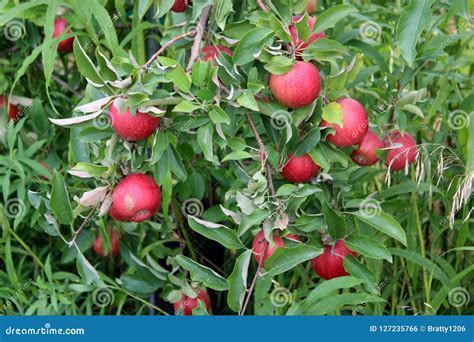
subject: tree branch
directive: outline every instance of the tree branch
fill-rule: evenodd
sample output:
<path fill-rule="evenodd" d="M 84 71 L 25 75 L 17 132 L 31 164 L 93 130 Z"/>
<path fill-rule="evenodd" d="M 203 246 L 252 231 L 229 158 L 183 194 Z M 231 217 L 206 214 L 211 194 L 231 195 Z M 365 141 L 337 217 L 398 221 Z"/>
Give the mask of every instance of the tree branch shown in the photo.
<path fill-rule="evenodd" d="M 78 236 L 82 230 L 88 223 L 94 213 L 96 209 L 95 206 L 89 213 L 84 220 L 81 225 L 74 233 L 72 240 L 68 242 L 69 247 L 70 247 L 75 244 L 75 242 Z"/>
<path fill-rule="evenodd" d="M 250 287 L 248 291 L 247 296 L 243 305 L 242 309 L 239 314 L 240 315 L 244 315 L 248 305 L 251 296 L 254 288 L 262 267 L 263 267 L 263 260 L 269 245 L 269 242 L 265 239 L 264 245 L 260 257 L 257 270 L 255 274 Z"/>
<path fill-rule="evenodd" d="M 176 42 L 188 36 L 194 35 L 196 32 L 196 30 L 193 30 L 186 32 L 173 38 L 166 43 L 153 55 L 150 58 L 142 67 L 141 69 L 141 73 L 142 75 L 144 71 L 156 60 L 158 56 L 164 52 L 167 48 Z"/>
<path fill-rule="evenodd" d="M 263 2 L 263 0 L 257 0 L 257 2 L 256 0 L 257 4 L 262 10 L 263 11 L 266 13 L 268 13 L 269 10 L 267 8 Z"/>
<path fill-rule="evenodd" d="M 199 55 L 200 45 L 204 32 L 206 28 L 207 22 L 210 12 L 212 6 L 209 6 L 203 10 L 201 16 L 195 29 L 196 33 L 191 51 L 190 59 L 186 68 L 187 71 L 190 71 L 192 68 Z"/>
<path fill-rule="evenodd" d="M 259 147 L 261 164 L 261 171 L 263 172 L 265 168 L 265 162 L 267 154 L 266 151 L 265 147 L 258 132 L 254 122 L 251 117 L 249 113 L 246 113 L 247 119 L 249 123 L 257 141 Z"/>

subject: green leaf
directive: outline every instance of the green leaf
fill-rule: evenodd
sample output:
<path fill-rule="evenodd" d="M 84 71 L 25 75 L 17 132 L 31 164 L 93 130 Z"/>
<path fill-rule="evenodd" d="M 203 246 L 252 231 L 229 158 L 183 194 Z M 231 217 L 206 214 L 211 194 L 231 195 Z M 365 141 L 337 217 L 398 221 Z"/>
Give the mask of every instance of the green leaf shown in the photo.
<path fill-rule="evenodd" d="M 190 113 L 201 107 L 189 101 L 182 101 L 173 108 L 173 112 L 177 112 Z"/>
<path fill-rule="evenodd" d="M 210 239 L 218 242 L 228 249 L 237 249 L 244 248 L 244 246 L 238 237 L 237 232 L 222 225 L 207 221 L 202 220 L 192 216 L 188 216 L 188 223 L 191 228 L 198 233 Z"/>
<path fill-rule="evenodd" d="M 141 0 L 139 1 L 138 10 L 138 16 L 139 20 L 142 20 L 146 13 L 149 9 L 153 3 L 153 0 Z"/>
<path fill-rule="evenodd" d="M 295 60 L 282 56 L 275 56 L 263 67 L 272 74 L 274 74 L 279 75 L 284 74 L 291 70 L 292 67 L 295 62 Z"/>
<path fill-rule="evenodd" d="M 226 279 L 221 276 L 211 269 L 198 263 L 191 259 L 182 255 L 176 256 L 176 260 L 184 269 L 188 270 L 191 274 L 191 280 L 198 282 L 203 283 L 206 287 L 211 288 L 217 291 L 224 291 L 228 289 L 228 285 Z"/>
<path fill-rule="evenodd" d="M 424 28 L 428 25 L 431 18 L 430 10 L 433 0 L 411 0 L 409 4 L 402 9 L 400 15 L 396 31 L 397 43 L 400 49 L 401 54 L 410 67 L 412 66 L 417 54 L 416 49 L 417 40 L 419 39 Z"/>
<path fill-rule="evenodd" d="M 392 237 L 400 242 L 406 246 L 407 242 L 406 233 L 397 221 L 390 215 L 380 210 L 369 214 L 364 211 L 360 211 L 353 213 L 358 219 L 364 222 L 378 230 Z"/>
<path fill-rule="evenodd" d="M 51 78 L 54 68 L 55 59 L 57 55 L 57 46 L 54 44 L 52 44 L 54 27 L 55 11 L 57 4 L 57 0 L 52 0 L 47 8 L 46 16 L 44 25 L 44 29 L 45 39 L 43 44 L 42 55 L 42 62 L 47 86 L 50 84 Z"/>
<path fill-rule="evenodd" d="M 328 104 L 322 109 L 322 118 L 327 122 L 336 124 L 342 128 L 343 126 L 343 112 L 342 107 L 339 103 L 335 102 L 332 102 Z"/>
<path fill-rule="evenodd" d="M 73 215 L 68 193 L 63 176 L 59 173 L 55 172 L 51 181 L 52 185 L 51 198 L 50 202 L 51 208 L 56 217 L 61 224 L 69 225 L 73 223 Z"/>
<path fill-rule="evenodd" d="M 96 270 L 79 250 L 78 251 L 76 262 L 77 270 L 80 275 L 88 285 L 95 284 L 99 286 L 105 286 L 104 282 L 101 279 L 99 274 Z"/>
<path fill-rule="evenodd" d="M 379 296 L 378 296 L 373 293 L 344 293 L 325 298 L 317 303 L 317 305 L 311 307 L 305 314 L 310 315 L 323 315 L 334 312 L 338 309 L 350 305 L 355 305 L 374 302 L 385 302 L 385 300 Z"/>
<path fill-rule="evenodd" d="M 216 23 L 221 30 L 224 30 L 227 18 L 227 17 L 232 11 L 232 0 L 218 0 L 216 1 L 215 10 L 215 17 Z"/>
<path fill-rule="evenodd" d="M 241 95 L 237 98 L 237 102 L 242 106 L 246 108 L 250 109 L 254 111 L 259 111 L 259 108 L 253 94 L 250 90 L 246 89 L 245 89 Z"/>
<path fill-rule="evenodd" d="M 159 61 L 162 66 L 168 67 L 166 75 L 176 86 L 180 90 L 187 93 L 190 91 L 191 81 L 189 77 L 186 73 L 183 67 L 175 60 L 170 58 L 164 57 L 158 57 Z"/>
<path fill-rule="evenodd" d="M 300 244 L 293 248 L 280 247 L 276 249 L 274 253 L 266 260 L 265 267 L 269 274 L 273 276 L 280 274 L 295 267 L 296 266 L 301 263 L 314 258 L 320 255 L 323 251 L 323 247 L 316 247 L 303 244 Z"/>
<path fill-rule="evenodd" d="M 236 65 L 243 65 L 248 63 L 254 60 L 256 55 L 260 52 L 264 43 L 273 33 L 272 29 L 264 28 L 256 28 L 246 32 L 239 42 L 234 52 L 233 56 L 233 60 Z"/>
<path fill-rule="evenodd" d="M 350 276 L 342 276 L 344 277 L 339 277 L 328 280 L 321 283 L 312 290 L 301 303 L 300 307 L 292 314 L 301 315 L 308 314 L 312 309 L 317 301 L 327 297 L 334 292 L 340 289 L 352 288 L 365 282 L 363 281 L 365 280 Z"/>
<path fill-rule="evenodd" d="M 300 156 L 305 154 L 309 152 L 314 149 L 319 142 L 321 137 L 320 130 L 319 128 L 314 128 L 300 140 L 295 144 L 292 151 L 292 155 L 295 156 Z"/>
<path fill-rule="evenodd" d="M 334 210 L 325 202 L 323 202 L 321 208 L 324 215 L 327 226 L 327 230 L 332 239 L 336 240 L 345 236 L 346 230 L 346 224 L 344 218 L 341 216 Z"/>
<path fill-rule="evenodd" d="M 74 39 L 73 50 L 76 64 L 78 68 L 82 75 L 96 84 L 103 84 L 103 80 L 102 80 L 98 70 L 93 63 L 84 50 L 79 40 L 80 39 Z"/>
<path fill-rule="evenodd" d="M 242 307 L 247 288 L 247 284 L 248 268 L 250 263 L 250 259 L 252 255 L 252 250 L 247 250 L 242 253 L 239 256 L 236 260 L 233 271 L 227 280 L 229 286 L 229 290 L 227 298 L 227 303 L 230 309 L 236 312 L 240 312 Z"/>
<path fill-rule="evenodd" d="M 320 14 L 317 19 L 313 29 L 314 33 L 322 32 L 327 29 L 335 26 L 339 21 L 353 13 L 358 12 L 358 11 L 355 7 L 351 5 L 346 4 L 344 5 L 340 5 L 332 6 L 327 10 Z"/>
<path fill-rule="evenodd" d="M 364 235 L 351 235 L 346 238 L 345 241 L 348 248 L 365 256 L 370 258 L 377 259 L 384 259 L 392 263 L 392 257 L 388 249 L 383 245 L 372 237 Z"/>
<path fill-rule="evenodd" d="M 255 157 L 249 153 L 245 151 L 234 151 L 226 155 L 222 160 L 222 162 L 225 162 L 231 160 L 238 160 L 252 158 Z"/>
<path fill-rule="evenodd" d="M 230 124 L 230 119 L 226 112 L 223 109 L 216 105 L 214 105 L 209 112 L 209 116 L 211 120 L 214 124 L 224 123 L 226 124 Z"/>
<path fill-rule="evenodd" d="M 197 137 L 197 141 L 204 155 L 205 159 L 211 162 L 213 162 L 214 158 L 213 149 L 213 139 L 212 139 L 214 131 L 213 125 L 209 123 L 208 125 L 200 127 L 198 130 Z"/>

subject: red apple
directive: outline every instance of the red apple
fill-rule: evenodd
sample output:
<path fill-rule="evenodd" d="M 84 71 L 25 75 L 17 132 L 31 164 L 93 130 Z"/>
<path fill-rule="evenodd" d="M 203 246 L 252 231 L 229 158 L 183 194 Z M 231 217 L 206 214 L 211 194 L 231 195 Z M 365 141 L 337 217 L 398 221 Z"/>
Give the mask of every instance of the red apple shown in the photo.
<path fill-rule="evenodd" d="M 7 113 L 10 120 L 14 120 L 15 121 L 19 119 L 21 115 L 21 112 L 17 106 L 10 103 Z M 7 96 L 0 96 L 0 109 L 5 108 L 6 108 L 8 104 L 8 100 Z"/>
<path fill-rule="evenodd" d="M 138 173 L 129 175 L 122 179 L 114 190 L 112 196 L 112 205 L 109 213 L 114 219 L 122 221 L 140 222 L 148 219 L 156 213 L 161 204 L 161 193 L 160 189 L 152 177 L 145 174 Z"/>
<path fill-rule="evenodd" d="M 254 257 L 257 263 L 259 263 L 262 254 L 264 249 L 265 243 L 265 237 L 263 229 L 255 236 L 253 242 L 253 246 L 252 248 Z M 263 256 L 263 265 L 269 257 L 274 253 L 277 248 L 285 246 L 283 239 L 277 235 L 273 235 L 273 244 L 269 244 Z M 298 235 L 288 234 L 284 237 L 296 241 L 301 241 Z"/>
<path fill-rule="evenodd" d="M 175 1 L 172 7 L 171 8 L 172 11 L 175 12 L 180 13 L 186 11 L 187 7 L 192 4 L 192 1 L 190 0 L 175 0 Z"/>
<path fill-rule="evenodd" d="M 59 19 L 55 19 L 54 24 L 53 39 L 58 37 L 66 30 L 68 25 L 68 21 L 66 19 L 62 18 L 57 18 Z M 60 52 L 65 53 L 73 50 L 73 45 L 74 37 L 69 37 L 59 42 L 57 49 Z M 69 30 L 68 30 L 64 33 L 68 33 L 71 31 Z"/>
<path fill-rule="evenodd" d="M 113 256 L 117 256 L 119 253 L 119 247 L 120 235 L 118 231 L 114 229 L 111 234 L 111 249 L 110 249 L 108 254 L 107 255 L 111 257 Z M 102 246 L 102 236 L 103 235 L 99 234 L 96 239 L 93 246 L 95 253 L 101 256 L 104 256 L 104 252 Z"/>
<path fill-rule="evenodd" d="M 376 149 L 380 149 L 383 148 L 383 143 L 379 137 L 376 134 L 369 130 L 366 134 L 358 144 L 358 148 L 352 152 L 351 157 L 354 162 L 362 166 L 367 166 L 375 164 L 378 160 L 376 153 Z"/>
<path fill-rule="evenodd" d="M 215 46 L 211 45 L 207 45 L 202 48 L 202 52 L 204 56 L 204 60 L 207 61 L 210 59 L 214 62 L 214 59 L 219 57 L 219 56 L 221 52 L 230 56 L 233 56 L 233 51 L 228 48 L 224 46 L 220 45 Z"/>
<path fill-rule="evenodd" d="M 304 107 L 310 104 L 319 96 L 321 83 L 320 75 L 318 69 L 312 64 L 308 62 L 297 61 L 287 73 L 279 75 L 271 74 L 269 78 L 269 87 L 274 97 L 283 105 L 290 108 L 297 108 Z"/>
<path fill-rule="evenodd" d="M 324 32 L 314 33 L 314 26 L 316 21 L 316 17 L 308 17 L 308 26 L 310 29 L 310 35 L 307 41 L 299 39 L 297 29 L 294 23 L 297 23 L 303 19 L 303 16 L 295 16 L 292 18 L 292 22 L 289 26 L 289 30 L 292 38 L 292 43 L 293 47 L 298 55 L 313 42 L 318 39 L 327 37 Z"/>
<path fill-rule="evenodd" d="M 413 163 L 417 156 L 417 144 L 414 138 L 408 133 L 404 133 L 403 136 L 398 130 L 388 137 L 384 139 L 384 147 L 390 147 L 396 145 L 402 145 L 392 149 L 388 152 L 386 159 L 386 165 L 392 170 L 397 171 L 405 169 L 405 166 Z"/>
<path fill-rule="evenodd" d="M 175 314 L 181 313 L 184 315 L 192 315 L 194 309 L 200 306 L 199 305 L 198 300 L 202 301 L 206 308 L 209 313 L 211 312 L 211 300 L 209 296 L 205 291 L 198 288 L 194 288 L 197 294 L 197 298 L 193 298 L 183 295 L 182 298 L 178 302 L 174 303 L 174 308 Z"/>
<path fill-rule="evenodd" d="M 355 257 L 359 256 L 357 253 L 352 251 L 346 247 L 344 240 L 337 240 L 333 246 L 329 245 L 325 245 L 325 250 L 322 254 L 315 258 L 311 260 L 313 269 L 320 277 L 328 280 L 334 278 L 348 275 L 345 269 L 343 264 L 345 256 L 349 254 L 353 255 Z"/>
<path fill-rule="evenodd" d="M 331 127 L 337 131 L 333 134 L 329 134 L 326 139 L 331 143 L 339 147 L 347 147 L 358 143 L 364 137 L 368 130 L 368 117 L 366 112 L 362 105 L 357 101 L 351 98 L 345 98 L 337 101 L 342 108 L 343 116 L 343 125 L 342 127 L 334 123 L 329 123 L 324 120 L 323 119 L 320 125 L 322 127 Z"/>
<path fill-rule="evenodd" d="M 137 111 L 134 117 L 128 107 L 124 113 L 120 113 L 118 108 L 113 103 L 109 110 L 109 117 L 112 126 L 118 135 L 127 140 L 132 141 L 144 140 L 155 132 L 160 123 L 160 118 L 152 116 L 148 114 Z"/>
<path fill-rule="evenodd" d="M 311 13 L 315 12 L 317 9 L 317 0 L 308 0 L 305 8 L 306 12 Z"/>
<path fill-rule="evenodd" d="M 300 156 L 294 157 L 288 154 L 288 160 L 284 167 L 283 166 L 282 174 L 285 179 L 290 182 L 299 182 L 303 183 L 309 181 L 318 174 L 320 168 L 312 159 L 309 154 L 305 154 Z"/>

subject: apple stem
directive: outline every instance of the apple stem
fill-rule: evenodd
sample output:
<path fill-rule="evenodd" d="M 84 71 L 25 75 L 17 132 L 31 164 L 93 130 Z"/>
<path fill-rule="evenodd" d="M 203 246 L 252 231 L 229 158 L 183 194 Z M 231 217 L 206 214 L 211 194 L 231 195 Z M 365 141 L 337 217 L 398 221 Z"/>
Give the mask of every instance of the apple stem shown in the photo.
<path fill-rule="evenodd" d="M 212 6 L 207 6 L 202 12 L 200 20 L 199 20 L 195 30 L 196 33 L 191 51 L 190 59 L 186 68 L 187 71 L 190 71 L 192 68 L 199 55 L 201 40 L 203 36 L 207 23 L 207 22 Z"/>

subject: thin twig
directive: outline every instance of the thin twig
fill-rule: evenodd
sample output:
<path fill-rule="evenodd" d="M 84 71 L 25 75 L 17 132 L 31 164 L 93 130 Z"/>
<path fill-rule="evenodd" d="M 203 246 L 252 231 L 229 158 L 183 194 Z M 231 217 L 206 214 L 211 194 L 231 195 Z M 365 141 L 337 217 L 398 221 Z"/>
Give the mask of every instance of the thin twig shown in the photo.
<path fill-rule="evenodd" d="M 74 245 L 76 239 L 82 230 L 87 224 L 94 213 L 96 208 L 93 208 L 82 223 L 80 227 L 75 231 L 72 240 L 67 244 L 71 247 L 73 245 Z"/>
<path fill-rule="evenodd" d="M 265 239 L 264 245 L 260 257 L 257 270 L 255 274 L 250 287 L 248 291 L 247 296 L 244 303 L 241 311 L 238 315 L 244 315 L 248 305 L 251 296 L 257 280 L 264 263 L 263 261 L 268 247 L 269 246 L 269 242 Z"/>
<path fill-rule="evenodd" d="M 209 6 L 203 10 L 201 16 L 195 29 L 196 33 L 191 51 L 190 59 L 186 68 L 187 71 L 190 71 L 192 68 L 199 55 L 200 47 L 201 40 L 206 29 L 207 22 L 211 8 L 213 6 Z"/>
<path fill-rule="evenodd" d="M 186 32 L 173 38 L 167 42 L 153 55 L 150 58 L 142 67 L 141 69 L 141 73 L 142 73 L 155 61 L 157 57 L 161 54 L 170 46 L 176 42 L 188 36 L 194 35 L 196 32 L 196 30 L 192 30 L 187 32 Z"/>
<path fill-rule="evenodd" d="M 265 168 L 265 162 L 267 153 L 264 145 L 258 132 L 254 122 L 251 117 L 249 113 L 246 113 L 247 119 L 249 123 L 257 141 L 257 143 L 259 147 L 261 164 L 261 171 L 263 172 Z"/>
<path fill-rule="evenodd" d="M 257 4 L 262 10 L 263 11 L 266 13 L 268 13 L 268 9 L 267 8 L 263 2 L 263 0 L 257 0 L 257 2 L 256 0 Z"/>
<path fill-rule="evenodd" d="M 246 113 L 247 120 L 248 120 L 256 139 L 259 146 L 260 153 L 260 157 L 262 164 L 262 171 L 266 168 L 267 173 L 268 187 L 273 198 L 277 197 L 276 196 L 272 178 L 272 170 L 270 165 L 266 161 L 266 152 L 265 147 L 261 138 L 257 130 L 256 126 L 249 113 Z M 269 245 L 269 241 L 265 239 L 263 249 L 258 263 L 258 267 L 246 296 L 241 312 L 238 314 L 243 315 L 245 312 L 251 297 L 257 280 L 260 275 L 261 270 L 263 266 L 264 255 L 265 255 Z"/>

